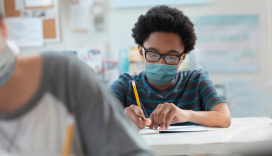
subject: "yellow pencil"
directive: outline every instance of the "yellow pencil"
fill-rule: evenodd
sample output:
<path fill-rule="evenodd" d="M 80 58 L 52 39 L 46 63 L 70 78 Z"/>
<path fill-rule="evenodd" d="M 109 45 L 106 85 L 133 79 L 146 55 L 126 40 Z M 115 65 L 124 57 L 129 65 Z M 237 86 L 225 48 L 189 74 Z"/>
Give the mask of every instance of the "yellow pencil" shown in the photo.
<path fill-rule="evenodd" d="M 141 106 L 138 94 L 135 82 L 136 81 L 132 80 L 132 84 L 135 96 L 137 104 L 140 109 L 142 109 Z M 146 128 L 145 129 L 146 131 Z"/>
<path fill-rule="evenodd" d="M 132 80 L 132 83 L 134 91 L 137 104 L 140 109 L 141 109 L 141 106 L 138 94 L 136 87 L 135 82 L 136 81 Z"/>
<path fill-rule="evenodd" d="M 74 116 L 73 114 L 69 114 L 67 123 L 66 130 L 65 139 L 62 152 L 62 156 L 68 156 L 70 155 L 70 151 L 72 143 L 73 134 L 74 128 Z"/>

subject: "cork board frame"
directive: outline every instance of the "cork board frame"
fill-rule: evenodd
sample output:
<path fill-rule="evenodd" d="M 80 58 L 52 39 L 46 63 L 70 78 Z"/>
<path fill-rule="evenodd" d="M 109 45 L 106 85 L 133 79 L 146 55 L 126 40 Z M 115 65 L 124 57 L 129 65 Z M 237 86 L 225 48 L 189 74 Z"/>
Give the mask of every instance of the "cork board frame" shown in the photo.
<path fill-rule="evenodd" d="M 55 42 L 59 42 L 60 40 L 59 22 L 58 5 L 58 0 L 53 0 L 54 2 L 54 4 L 50 6 L 34 7 L 25 7 L 25 5 L 24 4 L 24 9 L 40 9 L 44 10 L 49 8 L 53 8 L 55 12 L 55 14 L 54 18 L 50 18 L 48 19 L 44 18 L 43 21 L 43 28 L 44 42 L 46 43 Z M 16 17 L 20 17 L 20 11 L 17 11 L 15 8 L 15 0 L 1 0 L 2 8 L 4 11 L 5 17 L 8 18 Z M 23 16 L 22 18 L 24 18 Z"/>

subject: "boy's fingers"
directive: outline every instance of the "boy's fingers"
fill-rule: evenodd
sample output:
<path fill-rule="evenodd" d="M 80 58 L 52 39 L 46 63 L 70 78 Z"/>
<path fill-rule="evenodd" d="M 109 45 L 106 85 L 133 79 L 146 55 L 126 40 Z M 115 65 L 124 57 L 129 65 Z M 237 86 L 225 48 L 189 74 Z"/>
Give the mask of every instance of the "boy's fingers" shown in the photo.
<path fill-rule="evenodd" d="M 165 123 L 165 130 L 168 130 L 169 127 L 173 118 L 174 118 L 175 114 L 170 113 L 167 117 Z"/>
<path fill-rule="evenodd" d="M 130 116 L 131 118 L 134 122 L 135 122 L 139 129 L 143 129 L 145 126 L 142 120 L 132 111 L 133 113 L 132 112 Z"/>
<path fill-rule="evenodd" d="M 139 129 L 143 129 L 145 126 L 143 122 L 138 116 L 139 115 L 136 115 L 132 108 L 128 107 L 129 108 L 126 108 L 125 112 L 128 116 L 129 114 L 129 116 L 132 120 L 138 127 Z"/>
<path fill-rule="evenodd" d="M 154 113 L 164 104 L 159 104 L 157 107 L 150 115 L 151 124 L 149 126 L 150 129 L 154 129 Z"/>
<path fill-rule="evenodd" d="M 153 121 L 155 122 L 153 122 L 155 129 L 158 129 L 160 123 L 159 122 L 159 118 L 161 114 L 162 110 L 163 112 L 164 110 L 169 104 L 170 103 L 164 103 L 162 106 L 155 111 L 154 112 L 154 116 L 153 114 L 154 120 Z"/>
<path fill-rule="evenodd" d="M 136 115 L 140 118 L 144 120 L 145 118 L 144 114 L 142 110 L 142 108 L 141 110 L 138 106 L 134 105 L 129 106 L 131 107 Z"/>
<path fill-rule="evenodd" d="M 171 107 L 169 104 L 162 112 L 160 115 L 159 119 L 160 121 L 160 130 L 166 129 L 165 128 L 166 124 L 165 126 L 166 122 L 167 119 L 166 119 L 169 114 L 171 114 Z"/>
<path fill-rule="evenodd" d="M 151 120 L 149 118 L 145 118 L 144 122 L 145 126 L 149 126 L 151 124 Z"/>

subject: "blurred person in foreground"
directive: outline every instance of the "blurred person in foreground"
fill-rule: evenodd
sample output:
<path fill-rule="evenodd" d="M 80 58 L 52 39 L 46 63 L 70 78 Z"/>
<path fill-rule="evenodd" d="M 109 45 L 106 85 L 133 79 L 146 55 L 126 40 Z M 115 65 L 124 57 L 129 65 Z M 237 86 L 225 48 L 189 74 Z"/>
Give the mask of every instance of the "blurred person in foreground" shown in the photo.
<path fill-rule="evenodd" d="M 139 53 L 144 61 L 145 71 L 141 72 L 137 75 L 122 74 L 111 86 L 110 90 L 119 100 L 125 108 L 124 113 L 128 115 L 141 130 L 149 124 L 149 128 L 158 129 L 168 129 L 170 124 L 177 125 L 192 125 L 199 124 L 211 127 L 230 127 L 230 111 L 227 103 L 222 98 L 218 96 L 215 88 L 206 71 L 201 70 L 177 71 L 189 52 L 193 50 L 196 40 L 196 35 L 194 31 L 194 25 L 186 15 L 180 10 L 163 5 L 151 8 L 145 15 L 140 15 L 132 31 L 132 36 L 138 46 Z M 133 79 L 136 83 L 139 96 L 144 112 L 136 106 L 136 101 L 131 82 Z"/>
<path fill-rule="evenodd" d="M 112 155 L 119 156 L 152 156 L 153 154 L 137 133 L 135 127 L 130 124 L 123 114 L 119 106 L 111 95 L 107 92 L 91 70 L 87 66 L 77 59 L 72 56 L 63 55 L 54 53 L 47 53 L 24 57 L 14 55 L 13 48 L 7 41 L 7 29 L 1 14 L 0 25 L 0 155 L 25 155 L 29 156 L 33 155 L 60 156 L 62 151 L 62 147 L 64 140 L 64 135 L 66 128 L 66 119 L 69 113 L 73 113 L 75 116 L 76 124 L 73 139 L 71 154 L 77 156 L 108 156 Z"/>

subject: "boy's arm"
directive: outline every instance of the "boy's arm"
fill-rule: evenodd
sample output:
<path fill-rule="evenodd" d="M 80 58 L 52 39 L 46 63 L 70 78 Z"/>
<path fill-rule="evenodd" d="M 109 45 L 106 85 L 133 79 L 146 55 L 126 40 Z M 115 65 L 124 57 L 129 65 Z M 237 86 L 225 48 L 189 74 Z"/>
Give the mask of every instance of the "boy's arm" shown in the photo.
<path fill-rule="evenodd" d="M 185 110 L 178 108 L 175 104 L 171 103 L 163 103 L 165 104 L 161 104 L 154 110 L 150 116 L 151 116 L 151 123 L 149 127 L 154 129 L 158 128 L 160 123 L 160 130 L 164 129 L 168 129 L 169 125 L 174 123 L 191 122 L 197 123 L 205 126 L 212 127 L 223 127 L 225 128 L 230 126 L 230 112 L 227 104 L 225 103 L 220 103 L 215 106 L 214 106 L 212 111 L 199 111 Z"/>
<path fill-rule="evenodd" d="M 189 114 L 189 118 L 188 120 L 192 122 L 198 123 L 205 126 L 212 127 L 221 127 L 226 128 L 230 126 L 231 122 L 230 115 L 230 111 L 227 103 L 220 103 L 213 107 L 212 111 L 190 111 Z"/>
<path fill-rule="evenodd" d="M 193 77 L 198 79 L 198 88 L 199 93 L 198 96 L 201 103 L 201 111 L 185 110 L 181 109 L 174 104 L 170 103 L 161 104 L 154 110 L 150 116 L 151 118 L 151 123 L 150 128 L 158 128 L 159 124 L 160 124 L 161 129 L 165 128 L 166 130 L 170 124 L 175 123 L 188 122 L 188 121 L 197 123 L 205 126 L 214 127 L 230 127 L 230 111 L 228 106 L 222 98 L 218 96 L 215 88 L 212 82 L 209 78 L 207 73 L 203 73 L 198 73 L 197 77 Z"/>

